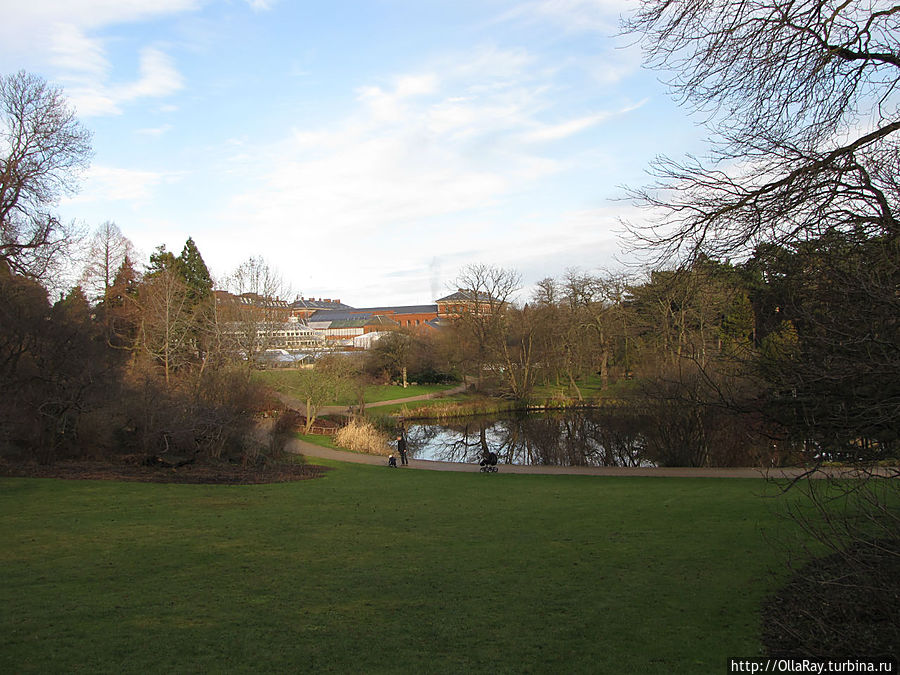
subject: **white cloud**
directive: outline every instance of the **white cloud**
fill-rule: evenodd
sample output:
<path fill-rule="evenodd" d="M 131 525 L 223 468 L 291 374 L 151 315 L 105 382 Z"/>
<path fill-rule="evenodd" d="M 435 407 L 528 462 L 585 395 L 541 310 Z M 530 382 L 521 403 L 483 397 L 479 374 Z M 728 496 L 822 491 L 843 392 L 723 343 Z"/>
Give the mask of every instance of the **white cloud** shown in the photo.
<path fill-rule="evenodd" d="M 30 2 L 7 3 L 3 11 L 3 20 L 0 24 L 0 41 L 5 42 L 7 47 L 29 47 L 37 35 L 45 36 L 47 27 L 63 25 L 70 26 L 80 31 L 96 29 L 111 25 L 141 21 L 167 15 L 198 10 L 207 0 L 34 0 Z"/>
<path fill-rule="evenodd" d="M 56 79 L 65 86 L 67 95 L 82 116 L 117 114 L 122 112 L 122 105 L 142 98 L 167 96 L 183 87 L 183 81 L 170 56 L 156 47 L 146 47 L 140 51 L 139 77 L 130 82 L 112 82 L 114 70 L 107 53 L 106 42 L 97 34 L 100 30 L 113 25 L 137 22 L 195 10 L 202 6 L 206 0 L 39 0 L 32 2 L 21 2 L 4 9 L 3 20 L 0 24 L 0 55 L 7 54 L 31 68 L 40 70 L 48 66 Z"/>
<path fill-rule="evenodd" d="M 513 55 L 491 50 L 498 58 L 491 69 L 482 51 L 472 58 L 482 66 L 474 69 L 470 63 L 455 61 L 444 71 L 409 74 L 395 78 L 391 87 L 369 86 L 358 89 L 359 108 L 327 128 L 292 132 L 292 136 L 258 160 L 265 169 L 263 185 L 237 198 L 234 207 L 245 218 L 270 226 L 289 218 L 325 224 L 329 227 L 365 231 L 389 225 L 393 227 L 486 206 L 528 182 L 557 171 L 557 163 L 552 159 L 523 152 L 515 141 L 515 134 L 534 127 L 533 118 L 544 104 L 536 102 L 535 86 L 514 76 L 516 68 L 510 64 L 525 64 L 520 52 Z"/>
<path fill-rule="evenodd" d="M 604 86 L 615 85 L 640 70 L 643 58 L 640 47 L 637 43 L 621 44 L 616 48 L 600 52 L 593 65 L 589 69 L 595 81 L 600 85 Z"/>
<path fill-rule="evenodd" d="M 92 165 L 85 174 L 81 192 L 68 200 L 68 203 L 80 203 L 114 201 L 125 201 L 132 202 L 132 206 L 137 206 L 148 201 L 153 197 L 155 188 L 165 182 L 172 182 L 178 179 L 178 174 L 129 169 L 100 165 Z"/>
<path fill-rule="evenodd" d="M 101 41 L 89 38 L 75 25 L 57 23 L 52 26 L 50 44 L 51 63 L 65 72 L 70 74 L 70 78 L 79 77 L 86 79 L 102 78 L 106 76 L 111 67 L 106 55 Z"/>
<path fill-rule="evenodd" d="M 171 57 L 158 49 L 147 47 L 140 52 L 139 78 L 131 82 L 120 84 L 108 82 L 107 69 L 102 67 L 99 57 L 88 63 L 70 62 L 60 78 L 66 88 L 67 94 L 81 116 L 88 117 L 102 115 L 121 114 L 123 105 L 145 98 L 161 98 L 171 95 L 184 87 L 184 82 Z M 96 51 L 100 56 L 103 51 Z M 71 41 L 71 35 L 66 38 Z"/>
<path fill-rule="evenodd" d="M 409 98 L 418 96 L 422 96 L 435 93 L 438 88 L 438 79 L 436 75 L 432 73 L 403 76 L 397 79 L 395 90 L 396 94 L 399 98 Z"/>
<path fill-rule="evenodd" d="M 151 128 L 146 128 L 137 130 L 136 133 L 140 135 L 154 137 L 158 137 L 163 135 L 169 132 L 173 128 L 171 124 L 166 124 L 159 127 Z"/>
<path fill-rule="evenodd" d="M 617 30 L 620 15 L 633 9 L 636 3 L 632 0 L 533 0 L 520 4 L 500 17 L 500 21 L 517 20 L 538 23 L 550 21 L 569 31 L 576 32 L 597 32 L 608 34 Z"/>
<path fill-rule="evenodd" d="M 357 303 L 366 295 L 367 281 L 401 265 L 429 281 L 428 263 L 438 255 L 448 274 L 483 255 L 472 251 L 493 251 L 494 260 L 533 262 L 568 245 L 580 247 L 586 259 L 598 250 L 599 231 L 608 227 L 610 219 L 583 217 L 548 223 L 547 217 L 526 221 L 519 218 L 523 203 L 561 172 L 577 164 L 578 158 L 554 155 L 554 143 L 594 127 L 628 110 L 602 110 L 557 122 L 556 90 L 553 69 L 542 69 L 526 51 L 488 48 L 472 52 L 468 58 L 449 58 L 423 66 L 422 70 L 357 89 L 357 104 L 346 116 L 323 126 L 295 130 L 279 142 L 248 154 L 242 150 L 224 170 L 240 174 L 246 187 L 211 218 L 225 229 L 219 233 L 223 242 L 250 230 L 263 245 L 267 255 L 280 269 L 302 269 L 310 280 L 329 279 L 331 293 L 342 293 Z M 340 250 L 342 287 L 334 273 L 334 261 L 315 252 Z M 428 292 L 431 282 L 416 288 L 414 293 Z"/>
<path fill-rule="evenodd" d="M 378 86 L 368 86 L 360 87 L 357 91 L 358 99 L 366 105 L 374 119 L 384 122 L 391 123 L 403 120 L 407 114 L 406 104 L 412 99 L 436 93 L 438 86 L 437 77 L 431 73 L 415 75 L 408 75 L 396 78 L 392 89 L 386 90 Z"/>
<path fill-rule="evenodd" d="M 141 51 L 140 66 L 140 78 L 135 82 L 113 89 L 116 93 L 116 98 L 124 102 L 146 97 L 164 97 L 177 91 L 184 87 L 183 79 L 175 67 L 173 59 L 158 49 L 152 48 L 146 48 Z"/>
<path fill-rule="evenodd" d="M 551 142 L 565 139 L 603 123 L 613 117 L 629 113 L 643 106 L 649 99 L 645 99 L 635 104 L 627 106 L 617 111 L 605 111 L 592 115 L 575 119 L 552 125 L 542 125 L 536 129 L 523 135 L 522 140 L 529 143 Z"/>
<path fill-rule="evenodd" d="M 599 114 L 580 118 L 553 125 L 544 125 L 539 128 L 524 135 L 523 140 L 530 143 L 541 142 L 548 142 L 562 140 L 571 136 L 577 134 L 601 123 L 610 117 L 611 113 L 605 112 Z"/>
<path fill-rule="evenodd" d="M 255 11 L 268 11 L 276 4 L 278 0 L 245 0 L 250 7 Z"/>

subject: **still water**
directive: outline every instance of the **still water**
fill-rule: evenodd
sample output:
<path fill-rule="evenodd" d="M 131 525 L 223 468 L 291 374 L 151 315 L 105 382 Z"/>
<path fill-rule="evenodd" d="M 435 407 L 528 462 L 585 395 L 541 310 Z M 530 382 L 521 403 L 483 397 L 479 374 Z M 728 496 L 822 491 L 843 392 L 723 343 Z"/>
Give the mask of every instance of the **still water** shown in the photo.
<path fill-rule="evenodd" d="M 632 419 L 624 420 L 601 410 L 580 410 L 561 413 L 511 413 L 507 416 L 473 417 L 439 423 L 410 423 L 407 428 L 408 447 L 412 458 L 439 461 L 477 463 L 487 451 L 496 452 L 500 464 L 568 466 L 656 466 L 646 455 L 644 437 Z"/>

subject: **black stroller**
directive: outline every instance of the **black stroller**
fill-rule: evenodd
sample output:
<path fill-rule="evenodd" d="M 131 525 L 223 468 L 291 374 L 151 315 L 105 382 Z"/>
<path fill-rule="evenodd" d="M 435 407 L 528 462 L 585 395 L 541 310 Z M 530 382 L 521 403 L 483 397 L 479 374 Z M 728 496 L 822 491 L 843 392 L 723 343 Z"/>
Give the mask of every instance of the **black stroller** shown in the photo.
<path fill-rule="evenodd" d="M 480 462 L 481 469 L 479 470 L 483 473 L 495 473 L 499 471 L 497 465 L 498 459 L 496 453 L 492 451 L 489 451 L 484 454 Z"/>

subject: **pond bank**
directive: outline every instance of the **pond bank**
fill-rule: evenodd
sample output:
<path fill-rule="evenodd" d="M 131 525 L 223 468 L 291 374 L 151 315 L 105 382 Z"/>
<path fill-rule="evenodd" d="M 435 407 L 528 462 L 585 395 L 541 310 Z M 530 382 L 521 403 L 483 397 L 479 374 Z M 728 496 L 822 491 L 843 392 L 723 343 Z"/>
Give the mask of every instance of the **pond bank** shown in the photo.
<path fill-rule="evenodd" d="M 620 477 L 699 478 L 760 478 L 779 481 L 796 479 L 804 475 L 810 470 L 802 467 L 765 469 L 751 467 L 705 468 L 677 467 L 594 467 L 501 465 L 500 474 L 574 475 Z M 286 451 L 312 457 L 352 463 L 374 465 L 387 467 L 387 458 L 327 448 L 299 439 L 290 439 L 285 447 Z M 423 470 L 480 473 L 480 465 L 472 463 L 444 462 L 410 459 L 408 468 Z M 817 470 L 816 477 L 853 476 L 853 469 L 835 467 Z"/>

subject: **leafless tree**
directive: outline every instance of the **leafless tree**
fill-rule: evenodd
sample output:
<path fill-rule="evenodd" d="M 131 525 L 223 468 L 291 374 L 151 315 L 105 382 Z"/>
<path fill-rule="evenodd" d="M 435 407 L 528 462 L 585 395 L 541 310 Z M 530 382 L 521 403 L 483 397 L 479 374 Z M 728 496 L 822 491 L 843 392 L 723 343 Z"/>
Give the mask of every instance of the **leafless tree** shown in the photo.
<path fill-rule="evenodd" d="M 533 343 L 531 330 L 523 324 L 523 332 L 515 338 L 524 351 L 514 358 L 509 345 L 510 331 L 509 310 L 521 283 L 519 274 L 510 270 L 482 264 L 473 264 L 463 269 L 456 281 L 460 300 L 457 304 L 459 310 L 455 319 L 456 325 L 468 349 L 466 360 L 474 367 L 476 376 L 480 382 L 485 370 L 515 378 L 522 371 L 518 365 L 512 363 L 524 358 L 529 361 Z M 522 389 L 518 383 L 513 379 L 510 383 L 513 390 Z"/>
<path fill-rule="evenodd" d="M 138 342 L 143 351 L 162 366 L 166 385 L 170 385 L 175 371 L 190 361 L 194 353 L 190 343 L 191 330 L 194 324 L 193 306 L 189 298 L 190 288 L 175 268 L 167 268 L 156 273 L 144 281 L 138 294 L 139 322 Z"/>
<path fill-rule="evenodd" d="M 280 298 L 289 297 L 290 291 L 280 273 L 262 257 L 251 257 L 241 264 L 228 278 L 226 284 L 231 292 L 242 298 L 241 303 L 220 314 L 219 318 L 229 323 L 232 327 L 230 334 L 238 341 L 238 348 L 247 356 L 249 364 L 255 354 L 270 347 L 272 331 L 285 320 L 288 313 L 286 303 Z"/>
<path fill-rule="evenodd" d="M 583 338 L 586 331 L 592 338 L 586 346 L 585 355 L 590 365 L 599 373 L 603 387 L 608 386 L 610 363 L 616 340 L 624 337 L 623 331 L 627 324 L 626 315 L 623 310 L 623 302 L 629 281 L 624 275 L 608 272 L 589 274 L 570 268 L 563 278 L 563 303 L 570 317 L 570 325 Z"/>
<path fill-rule="evenodd" d="M 91 298 L 97 300 L 104 300 L 114 281 L 116 273 L 122 265 L 126 257 L 134 258 L 134 248 L 131 242 L 114 222 L 106 221 L 97 228 L 90 240 L 85 267 L 82 273 L 80 285 Z"/>
<path fill-rule="evenodd" d="M 649 65 L 671 71 L 670 86 L 682 102 L 705 115 L 715 143 L 710 161 L 659 159 L 655 165 L 658 184 L 634 193 L 661 216 L 649 225 L 632 227 L 638 246 L 650 242 L 663 257 L 695 258 L 702 253 L 717 258 L 741 256 L 761 242 L 788 244 L 816 237 L 832 229 L 882 236 L 898 234 L 897 208 L 900 117 L 897 86 L 900 81 L 900 7 L 887 0 L 813 0 L 803 3 L 775 0 L 748 3 L 741 0 L 646 0 L 625 28 L 642 36 Z"/>
<path fill-rule="evenodd" d="M 87 167 L 91 154 L 91 135 L 76 119 L 75 112 L 59 89 L 50 86 L 40 77 L 21 71 L 12 75 L 0 77 L 0 257 L 13 272 L 41 279 L 45 277 L 69 240 L 71 231 L 51 210 L 60 198 L 75 191 L 80 172 Z"/>

